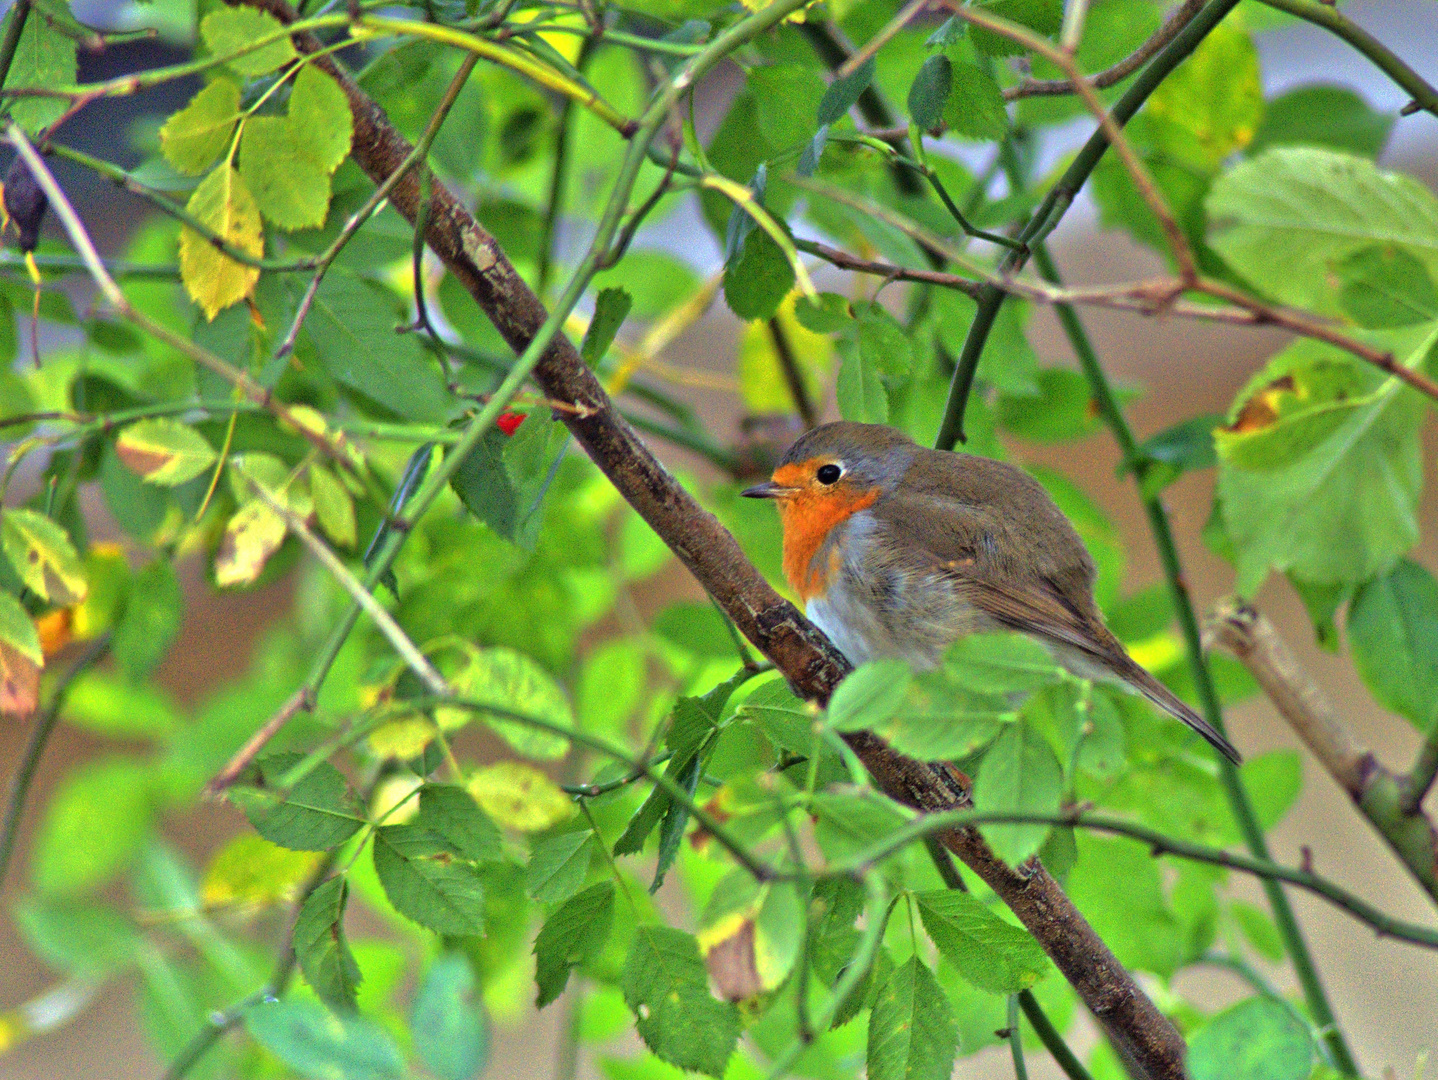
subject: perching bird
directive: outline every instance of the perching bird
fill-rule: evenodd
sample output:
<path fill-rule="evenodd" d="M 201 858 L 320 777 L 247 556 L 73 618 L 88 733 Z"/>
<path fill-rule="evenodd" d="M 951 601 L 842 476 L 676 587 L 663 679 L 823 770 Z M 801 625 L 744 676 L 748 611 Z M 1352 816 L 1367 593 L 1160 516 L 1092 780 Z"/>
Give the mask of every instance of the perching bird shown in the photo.
<path fill-rule="evenodd" d="M 807 615 L 854 665 L 879 657 L 901 657 L 919 669 L 937 667 L 950 643 L 972 631 L 1018 630 L 1042 642 L 1065 668 L 1080 677 L 1116 679 L 1193 729 L 1233 762 L 1242 760 L 1233 746 L 1205 720 L 1135 662 L 1103 622 L 1093 598 L 1095 565 L 1074 529 L 1037 481 L 1013 466 L 977 456 L 926 449 L 888 426 L 841 422 L 816 427 L 790 446 L 769 481 L 743 491 L 744 496 L 776 500 L 783 525 L 783 568 L 786 579 L 804 601 Z"/>

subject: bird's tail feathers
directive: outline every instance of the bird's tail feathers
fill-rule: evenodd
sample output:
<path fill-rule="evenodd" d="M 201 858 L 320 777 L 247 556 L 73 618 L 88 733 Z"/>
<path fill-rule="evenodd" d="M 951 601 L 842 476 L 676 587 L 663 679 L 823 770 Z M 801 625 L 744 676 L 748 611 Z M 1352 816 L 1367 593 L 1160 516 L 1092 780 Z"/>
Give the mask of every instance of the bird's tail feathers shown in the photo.
<path fill-rule="evenodd" d="M 1131 685 L 1156 706 L 1184 723 L 1200 735 L 1235 765 L 1241 764 L 1242 758 L 1236 748 L 1202 716 L 1181 700 L 1146 670 L 1130 659 L 1124 674 Z"/>

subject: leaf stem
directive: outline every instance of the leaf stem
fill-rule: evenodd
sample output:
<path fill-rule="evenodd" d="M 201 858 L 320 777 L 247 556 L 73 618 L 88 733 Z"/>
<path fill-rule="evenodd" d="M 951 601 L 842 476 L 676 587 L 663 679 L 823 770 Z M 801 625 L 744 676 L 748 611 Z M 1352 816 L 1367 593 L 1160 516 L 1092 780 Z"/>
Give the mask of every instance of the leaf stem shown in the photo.
<path fill-rule="evenodd" d="M 1015 995 L 1018 1004 L 1043 1044 L 1065 1075 L 1072 1080 L 1092 1080 L 1091 1076 L 1064 1040 L 1045 1013 L 1031 990 L 1026 989 Z"/>
<path fill-rule="evenodd" d="M 1422 802 L 1438 774 L 1438 715 L 1435 715 L 1412 768 L 1403 781 L 1404 792 L 1401 805 L 1404 812 L 1410 815 L 1418 815 Z"/>
<path fill-rule="evenodd" d="M 48 703 L 38 719 L 10 785 L 3 822 L 0 826 L 0 886 L 4 882 L 14 850 L 27 796 L 40 759 L 57 722 L 67 694 L 75 679 L 104 656 L 109 648 L 111 634 L 107 633 L 95 639 L 55 683 Z"/>

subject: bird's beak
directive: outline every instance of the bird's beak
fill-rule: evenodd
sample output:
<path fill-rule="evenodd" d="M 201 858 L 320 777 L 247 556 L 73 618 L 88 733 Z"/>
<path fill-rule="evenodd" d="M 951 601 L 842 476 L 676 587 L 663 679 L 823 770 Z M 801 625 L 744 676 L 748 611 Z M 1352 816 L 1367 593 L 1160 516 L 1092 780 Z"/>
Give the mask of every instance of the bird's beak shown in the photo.
<path fill-rule="evenodd" d="M 742 497 L 769 499 L 775 499 L 784 497 L 792 493 L 793 489 L 776 483 L 772 479 L 746 489 L 741 492 Z"/>

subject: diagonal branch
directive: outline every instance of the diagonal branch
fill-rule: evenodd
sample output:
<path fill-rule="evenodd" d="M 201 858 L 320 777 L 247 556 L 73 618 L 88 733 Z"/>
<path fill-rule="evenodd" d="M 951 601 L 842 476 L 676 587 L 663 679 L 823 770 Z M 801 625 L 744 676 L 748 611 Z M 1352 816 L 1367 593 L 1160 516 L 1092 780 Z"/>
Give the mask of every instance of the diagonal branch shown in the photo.
<path fill-rule="evenodd" d="M 1208 628 L 1213 640 L 1238 658 L 1261 685 L 1275 707 L 1335 781 L 1347 792 L 1357 809 L 1382 836 L 1406 868 L 1434 900 L 1438 902 L 1438 830 L 1416 805 L 1408 807 L 1408 778 L 1390 772 L 1368 749 L 1356 744 L 1339 721 L 1333 705 L 1299 665 L 1266 617 L 1249 605 L 1228 601 L 1221 603 L 1210 618 Z"/>
<path fill-rule="evenodd" d="M 748 561 L 733 537 L 674 480 L 616 411 L 604 389 L 567 339 L 557 334 L 541 354 L 532 372 L 546 396 L 578 407 L 560 418 L 629 502 L 672 549 L 739 627 L 807 698 L 825 700 L 849 667 L 818 630 L 775 592 Z M 946 832 L 944 842 L 994 888 L 1048 951 L 1124 1056 L 1138 1063 L 1147 1077 L 1182 1078 L 1184 1043 L 1170 1022 L 1156 1009 L 1043 868 L 1012 869 L 995 858 L 974 829 Z M 433 184 L 425 240 L 476 301 L 515 351 L 524 351 L 549 318 L 543 304 L 518 275 L 503 250 L 443 184 Z M 879 783 L 890 794 L 922 810 L 953 809 L 966 802 L 962 786 L 948 769 L 903 758 L 871 736 L 854 736 L 854 748 Z M 338 81 L 348 98 L 355 118 L 354 158 L 377 183 L 391 175 L 412 150 L 376 105 L 329 57 L 316 60 Z M 419 184 L 411 174 L 395 185 L 390 198 L 399 212 L 413 223 L 419 212 Z M 256 0 L 257 4 L 286 22 L 295 17 L 285 0 Z M 314 53 L 320 43 L 302 33 L 293 39 L 300 51 Z"/>

